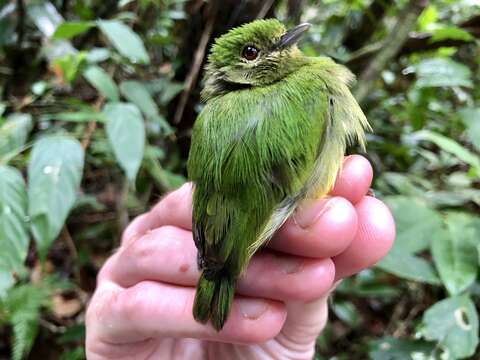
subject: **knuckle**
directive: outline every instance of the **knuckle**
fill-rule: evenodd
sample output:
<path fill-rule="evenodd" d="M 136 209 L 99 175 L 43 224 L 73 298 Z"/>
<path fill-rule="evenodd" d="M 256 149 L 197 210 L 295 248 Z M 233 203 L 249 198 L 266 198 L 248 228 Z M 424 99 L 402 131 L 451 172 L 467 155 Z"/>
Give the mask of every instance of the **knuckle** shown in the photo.
<path fill-rule="evenodd" d="M 322 264 L 312 264 L 308 272 L 304 272 L 299 276 L 308 276 L 308 281 L 306 277 L 303 282 L 299 279 L 296 281 L 286 281 L 282 283 L 282 289 L 286 297 L 294 300 L 305 302 L 310 302 L 324 296 L 330 291 L 333 286 L 335 275 L 335 269 L 333 261 L 330 259 L 322 260 Z M 313 287 L 312 284 L 316 284 Z"/>
<path fill-rule="evenodd" d="M 150 235 L 158 239 L 161 239 L 162 241 L 174 239 L 178 237 L 178 228 L 174 226 L 169 225 L 165 225 L 151 232 Z"/>
<path fill-rule="evenodd" d="M 105 280 L 110 278 L 110 274 L 112 273 L 112 267 L 113 267 L 115 263 L 114 259 L 118 256 L 118 253 L 112 256 L 106 260 L 106 261 L 102 266 L 99 271 L 96 278 L 97 285 L 104 281 Z"/>
<path fill-rule="evenodd" d="M 176 190 L 166 195 L 151 211 L 152 212 L 157 214 L 161 214 L 166 212 L 173 213 L 177 212 L 180 210 L 182 210 L 186 203 L 191 196 L 192 188 L 192 183 L 186 183 Z"/>
<path fill-rule="evenodd" d="M 138 224 L 142 223 L 148 217 L 148 213 L 146 213 L 138 216 L 133 219 L 123 232 L 122 237 L 123 241 L 129 241 L 133 238 L 137 237 L 138 235 L 135 230 L 136 229 Z"/>
<path fill-rule="evenodd" d="M 173 192 L 168 193 L 151 211 L 154 213 L 163 212 L 167 211 L 170 212 L 175 212 L 178 208 L 180 200 L 180 195 L 179 197 L 182 187 L 178 190 Z"/>
<path fill-rule="evenodd" d="M 117 286 L 112 283 L 106 284 L 108 283 L 104 283 L 104 285 L 100 286 L 95 292 L 87 308 L 86 315 L 86 323 L 87 327 L 92 326 L 98 323 L 108 323 L 115 305 L 120 294 L 121 289 Z"/>
<path fill-rule="evenodd" d="M 129 291 L 127 296 L 123 296 L 119 302 L 119 310 L 127 321 L 133 321 L 138 314 L 140 309 L 144 306 L 143 296 L 141 290 L 137 284 L 135 291 Z"/>
<path fill-rule="evenodd" d="M 124 274 L 127 268 L 131 271 L 137 272 L 141 272 L 164 261 L 166 257 L 171 257 L 177 248 L 181 246 L 181 241 L 178 240 L 179 236 L 178 229 L 173 226 L 164 226 L 148 232 L 144 235 L 136 239 L 127 246 L 121 249 L 115 262 L 117 269 L 128 263 L 128 267 L 124 267 L 117 272 Z"/>
<path fill-rule="evenodd" d="M 135 262 L 145 259 L 150 257 L 152 253 L 154 245 L 151 240 L 150 233 L 148 233 L 141 237 L 136 240 L 129 246 L 122 251 L 122 257 L 130 258 L 135 260 Z"/>

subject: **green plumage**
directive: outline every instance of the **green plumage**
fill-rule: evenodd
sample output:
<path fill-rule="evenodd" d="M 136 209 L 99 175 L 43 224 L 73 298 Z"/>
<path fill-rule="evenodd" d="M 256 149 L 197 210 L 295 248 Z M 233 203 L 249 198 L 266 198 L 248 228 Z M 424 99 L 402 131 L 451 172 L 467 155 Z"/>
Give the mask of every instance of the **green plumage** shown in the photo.
<path fill-rule="evenodd" d="M 204 323 L 210 320 L 216 329 L 222 328 L 230 310 L 236 282 L 256 250 L 266 242 L 291 214 L 300 201 L 325 195 L 331 188 L 341 164 L 347 143 L 357 139 L 364 145 L 364 129 L 369 125 L 347 87 L 354 78 L 347 69 L 326 58 L 309 58 L 303 55 L 287 36 L 284 26 L 276 20 L 260 20 L 235 29 L 218 39 L 209 57 L 206 74 L 206 85 L 202 94 L 207 103 L 194 125 L 188 166 L 189 178 L 194 182 L 193 213 L 193 235 L 199 254 L 199 267 L 202 273 L 197 289 L 193 312 L 196 319 Z M 259 50 L 257 58 L 253 61 L 242 58 L 242 48 L 251 44 Z"/>

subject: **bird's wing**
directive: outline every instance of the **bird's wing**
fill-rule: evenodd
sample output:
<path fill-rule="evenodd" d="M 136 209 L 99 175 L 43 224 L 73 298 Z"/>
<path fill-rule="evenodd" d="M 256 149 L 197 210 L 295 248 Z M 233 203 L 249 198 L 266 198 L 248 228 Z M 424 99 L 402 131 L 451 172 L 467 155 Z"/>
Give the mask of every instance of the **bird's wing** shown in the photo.
<path fill-rule="evenodd" d="M 323 197 L 332 189 L 338 172 L 341 168 L 344 154 L 348 145 L 359 143 L 361 147 L 365 149 L 365 130 L 371 129 L 365 116 L 349 89 L 354 80 L 354 75 L 345 67 L 335 63 L 330 58 L 318 58 L 314 63 L 296 74 L 296 82 L 289 86 L 298 86 L 297 93 L 302 93 L 302 106 L 310 116 L 310 121 L 323 130 L 317 139 L 309 140 L 317 143 L 316 157 L 313 168 L 299 191 L 284 198 L 277 206 L 262 230 L 256 242 L 251 245 L 249 249 L 250 256 L 254 254 L 258 248 L 271 238 L 276 230 L 281 227 L 302 200 L 307 199 L 317 199 Z"/>
<path fill-rule="evenodd" d="M 314 68 L 316 73 L 325 84 L 325 89 L 327 96 L 327 105 L 325 115 L 325 123 L 323 136 L 319 148 L 314 168 L 309 179 L 305 185 L 306 198 L 317 199 L 325 195 L 332 189 L 338 172 L 341 168 L 347 146 L 357 143 L 365 151 L 365 131 L 371 129 L 366 117 L 349 89 L 355 79 L 354 75 L 345 67 L 335 63 L 329 58 L 318 58 Z"/>
<path fill-rule="evenodd" d="M 272 88 L 255 90 L 253 94 L 246 91 L 221 97 L 221 101 L 209 102 L 195 124 L 188 166 L 190 179 L 195 183 L 193 207 L 193 234 L 199 253 L 199 267 L 211 269 L 220 268 L 225 264 L 236 273 L 242 271 L 252 254 L 279 228 L 292 212 L 302 195 L 302 190 L 313 169 L 322 137 L 326 114 L 327 98 L 324 85 L 320 80 L 305 86 L 295 86 L 287 82 Z"/>

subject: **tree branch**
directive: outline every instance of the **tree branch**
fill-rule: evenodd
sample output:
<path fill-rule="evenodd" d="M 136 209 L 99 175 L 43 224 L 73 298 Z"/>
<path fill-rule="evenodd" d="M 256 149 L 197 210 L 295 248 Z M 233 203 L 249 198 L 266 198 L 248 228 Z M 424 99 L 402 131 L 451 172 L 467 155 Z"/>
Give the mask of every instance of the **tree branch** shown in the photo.
<path fill-rule="evenodd" d="M 16 29 L 17 35 L 17 45 L 20 49 L 24 38 L 25 22 L 26 13 L 25 9 L 25 5 L 23 0 L 17 0 L 17 14 L 18 12 Z"/>
<path fill-rule="evenodd" d="M 382 0 L 374 0 L 364 12 L 358 26 L 350 30 L 344 39 L 343 44 L 351 51 L 355 51 L 363 47 L 364 45 L 369 43 L 378 26 L 385 14 L 388 8 L 393 5 L 394 2 Z"/>
<path fill-rule="evenodd" d="M 190 95 L 196 83 L 205 55 L 206 49 L 210 39 L 214 25 L 218 7 L 216 6 L 216 2 L 213 2 L 209 10 L 209 16 L 203 32 L 198 46 L 195 53 L 192 67 L 186 78 L 184 91 L 182 93 L 174 117 L 174 124 L 179 124 L 181 120 Z"/>
<path fill-rule="evenodd" d="M 288 0 L 287 5 L 287 11 L 288 17 L 291 22 L 296 24 L 300 22 L 302 13 L 303 6 L 305 1 L 303 0 Z"/>
<path fill-rule="evenodd" d="M 379 78 L 381 72 L 386 66 L 389 61 L 396 56 L 408 38 L 409 33 L 415 24 L 417 18 L 422 11 L 428 4 L 429 0 L 410 0 L 400 13 L 397 21 L 391 31 L 385 39 L 383 47 L 376 55 L 364 71 L 359 75 L 358 84 L 354 92 L 356 97 L 359 102 L 363 102 L 366 97 L 374 86 L 374 82 Z"/>
<path fill-rule="evenodd" d="M 263 5 L 257 15 L 257 19 L 261 19 L 265 18 L 265 17 L 271 8 L 275 0 L 268 0 L 264 1 Z"/>
<path fill-rule="evenodd" d="M 431 51 L 443 47 L 457 47 L 473 43 L 472 41 L 457 39 L 447 39 L 433 42 L 431 41 L 433 34 L 426 32 L 410 32 L 408 38 L 396 56 L 397 57 L 421 51 Z M 365 67 L 371 57 L 372 57 L 383 48 L 383 44 L 379 42 L 368 44 L 367 45 L 351 53 L 346 65 L 354 71 Z M 475 38 L 480 39 L 480 15 L 477 15 L 458 25 L 459 28 L 461 28 L 471 34 Z"/>

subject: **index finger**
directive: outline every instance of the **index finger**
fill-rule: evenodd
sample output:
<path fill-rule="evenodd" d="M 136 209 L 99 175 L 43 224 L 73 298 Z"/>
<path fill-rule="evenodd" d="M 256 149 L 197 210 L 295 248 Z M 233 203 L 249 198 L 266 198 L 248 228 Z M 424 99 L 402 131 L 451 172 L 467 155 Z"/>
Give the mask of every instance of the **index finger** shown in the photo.
<path fill-rule="evenodd" d="M 137 217 L 128 225 L 123 234 L 122 239 L 122 245 L 126 244 L 138 237 L 143 235 L 149 231 L 167 225 L 173 226 L 188 230 L 192 230 L 192 183 L 187 183 L 178 189 L 168 194 L 148 212 Z"/>

